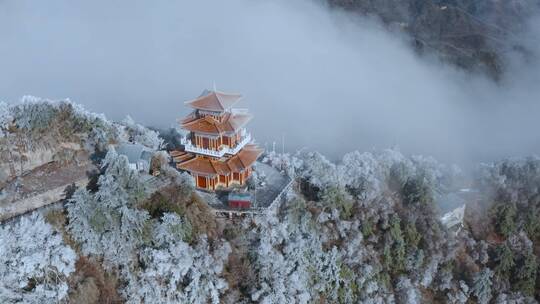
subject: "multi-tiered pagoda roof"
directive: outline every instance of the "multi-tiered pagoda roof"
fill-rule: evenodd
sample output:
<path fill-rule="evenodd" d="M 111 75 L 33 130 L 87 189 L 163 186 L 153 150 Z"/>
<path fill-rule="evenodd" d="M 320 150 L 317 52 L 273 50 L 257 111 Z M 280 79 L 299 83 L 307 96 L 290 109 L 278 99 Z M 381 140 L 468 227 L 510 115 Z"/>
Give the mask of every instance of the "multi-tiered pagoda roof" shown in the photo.
<path fill-rule="evenodd" d="M 256 146 L 257 145 L 251 144 L 247 145 L 237 154 L 224 161 L 207 158 L 193 158 L 178 165 L 181 169 L 202 174 L 208 174 L 212 175 L 219 174 L 219 175 L 228 174 L 241 171 L 250 168 L 263 151 Z"/>
<path fill-rule="evenodd" d="M 193 100 L 184 102 L 189 105 L 194 109 L 210 111 L 222 112 L 228 110 L 242 98 L 242 95 L 238 94 L 234 94 L 215 91 L 204 90 L 202 94 L 197 98 Z"/>
<path fill-rule="evenodd" d="M 193 112 L 181 122 L 182 128 L 189 131 L 213 134 L 220 134 L 228 132 L 236 132 L 246 125 L 252 118 L 251 114 L 245 113 L 225 113 L 221 119 L 219 120 L 211 116 L 207 116 L 198 118 Z"/>
<path fill-rule="evenodd" d="M 241 94 L 232 94 L 206 90 L 199 97 L 186 103 L 194 109 L 188 116 L 180 121 L 181 127 L 190 133 L 183 141 L 185 151 L 173 151 L 171 154 L 179 169 L 190 172 L 194 176 L 197 187 L 207 190 L 214 190 L 218 188 L 229 188 L 233 186 L 244 186 L 252 171 L 252 166 L 263 151 L 252 143 L 251 136 L 244 127 L 253 118 L 247 111 L 232 108 L 241 98 Z"/>

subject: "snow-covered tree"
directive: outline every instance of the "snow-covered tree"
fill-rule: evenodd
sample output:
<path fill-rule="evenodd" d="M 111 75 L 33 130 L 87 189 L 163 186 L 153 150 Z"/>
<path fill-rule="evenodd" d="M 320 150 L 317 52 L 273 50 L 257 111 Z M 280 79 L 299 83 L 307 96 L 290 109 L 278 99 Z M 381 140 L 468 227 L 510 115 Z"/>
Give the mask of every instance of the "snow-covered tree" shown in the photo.
<path fill-rule="evenodd" d="M 372 200 L 379 194 L 382 189 L 384 181 L 384 176 L 382 176 L 381 171 L 380 164 L 373 154 L 369 153 L 362 153 L 355 151 L 356 152 L 349 153 L 344 156 L 340 168 L 342 172 L 347 186 L 357 195 L 362 199 L 367 200 Z"/>
<path fill-rule="evenodd" d="M 24 96 L 21 100 L 21 102 L 18 106 L 13 108 L 13 115 L 19 128 L 27 130 L 35 130 L 37 131 L 44 130 L 49 127 L 51 121 L 55 114 L 55 110 L 54 106 L 50 101 L 41 99 L 33 96 Z"/>
<path fill-rule="evenodd" d="M 492 297 L 492 287 L 491 289 L 492 283 L 493 271 L 486 267 L 476 274 L 473 279 L 472 289 L 472 293 L 477 299 L 479 304 L 485 304 L 489 303 L 489 302 Z"/>
<path fill-rule="evenodd" d="M 29 151 L 34 151 L 38 149 L 47 149 L 52 150 L 57 149 L 59 143 L 68 142 L 79 143 L 92 154 L 96 148 L 102 150 L 110 143 L 117 141 L 119 134 L 119 126 L 107 120 L 104 116 L 86 111 L 83 107 L 68 100 L 54 101 L 31 96 L 24 96 L 19 103 L 7 107 L 3 104 L 1 117 L 2 124 L 8 122 L 14 126 L 11 131 L 12 135 L 17 135 L 17 144 Z M 5 135 L 5 125 L 3 129 Z"/>
<path fill-rule="evenodd" d="M 67 207 L 69 219 L 68 229 L 74 239 L 80 243 L 82 251 L 85 255 L 96 255 L 104 258 L 104 264 L 108 267 L 129 266 L 133 261 L 134 249 L 143 242 L 149 217 L 147 212 L 132 207 L 145 195 L 144 188 L 139 180 L 136 170 L 130 170 L 126 156 L 119 156 L 112 149 L 107 155 L 103 163 L 106 168 L 105 172 L 99 179 L 98 184 L 99 188 L 96 193 L 90 193 L 85 189 L 78 189 Z"/>
<path fill-rule="evenodd" d="M 464 304 L 468 301 L 470 293 L 470 289 L 468 285 L 463 281 L 458 281 L 455 285 L 451 290 L 446 293 L 446 297 L 448 301 L 448 303 L 457 304 Z"/>
<path fill-rule="evenodd" d="M 396 297 L 399 303 L 412 304 L 422 303 L 421 302 L 419 291 L 411 282 L 408 278 L 404 277 L 400 277 L 398 282 L 396 286 L 397 295 Z"/>
<path fill-rule="evenodd" d="M 338 186 L 343 181 L 337 169 L 336 165 L 329 161 L 321 154 L 317 152 L 311 152 L 303 151 L 297 156 L 303 161 L 301 166 L 298 170 L 299 177 L 304 179 L 314 186 L 321 189 L 333 186 Z"/>
<path fill-rule="evenodd" d="M 58 302 L 66 297 L 68 291 L 67 278 L 75 269 L 76 254 L 72 249 L 64 244 L 61 235 L 53 230 L 51 226 L 47 224 L 39 213 L 34 213 L 28 216 L 23 216 L 15 222 L 0 227 L 0 303 L 47 303 Z"/>
<path fill-rule="evenodd" d="M 128 139 L 131 139 L 135 142 L 139 143 L 152 149 L 157 150 L 163 147 L 164 141 L 159 135 L 156 131 L 151 130 L 137 123 L 128 115 L 122 122 L 126 129 Z"/>
<path fill-rule="evenodd" d="M 227 242 L 216 244 L 213 250 L 210 249 L 207 239 L 203 236 L 193 248 L 183 240 L 190 226 L 176 214 L 167 213 L 162 216 L 162 221 L 155 224 L 153 245 L 141 250 L 139 258 L 144 263 L 144 268 L 129 274 L 128 286 L 122 291 L 129 303 L 198 303 L 203 304 L 211 302 L 216 304 L 220 302 L 220 296 L 228 286 L 221 276 L 225 262 L 231 250 Z"/>
<path fill-rule="evenodd" d="M 6 133 L 10 123 L 12 122 L 13 118 L 9 107 L 7 103 L 3 102 L 0 102 L 0 138 L 5 136 Z"/>

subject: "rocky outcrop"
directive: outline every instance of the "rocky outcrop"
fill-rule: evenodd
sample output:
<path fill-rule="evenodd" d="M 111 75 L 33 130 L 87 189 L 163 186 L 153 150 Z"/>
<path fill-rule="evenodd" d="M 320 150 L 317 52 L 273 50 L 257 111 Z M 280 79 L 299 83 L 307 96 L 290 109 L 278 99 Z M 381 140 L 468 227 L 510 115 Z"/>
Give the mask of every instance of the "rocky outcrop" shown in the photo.
<path fill-rule="evenodd" d="M 81 187 L 86 186 L 88 182 L 88 178 L 85 177 L 80 179 L 38 194 L 36 195 L 7 204 L 0 204 L 0 222 L 13 217 L 48 205 L 61 200 L 65 198 L 67 188 L 75 184 L 76 187 Z"/>
<path fill-rule="evenodd" d="M 82 149 L 81 144 L 65 142 L 50 148 L 43 148 L 32 151 L 26 151 L 20 152 L 16 150 L 13 152 L 0 162 L 0 183 L 4 182 L 11 178 L 22 175 L 36 168 L 51 162 L 54 161 L 69 163 L 78 163 L 88 161 L 88 153 Z"/>

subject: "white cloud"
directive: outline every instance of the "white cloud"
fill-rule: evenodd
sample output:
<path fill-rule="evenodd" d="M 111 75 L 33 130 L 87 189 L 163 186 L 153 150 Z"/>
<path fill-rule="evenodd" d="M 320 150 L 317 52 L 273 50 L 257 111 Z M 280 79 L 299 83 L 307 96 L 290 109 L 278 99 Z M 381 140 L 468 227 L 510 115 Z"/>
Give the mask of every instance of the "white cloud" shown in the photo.
<path fill-rule="evenodd" d="M 398 145 L 404 153 L 429 154 L 446 161 L 485 160 L 509 155 L 539 153 L 540 135 L 537 131 L 537 118 L 540 113 L 540 73 L 535 62 L 509 71 L 508 78 L 498 85 L 478 76 L 472 76 L 431 60 L 417 58 L 401 37 L 387 32 L 374 22 L 327 9 L 308 1 L 258 0 L 153 2 L 133 1 L 96 1 L 85 3 L 58 0 L 43 4 L 27 1 L 6 1 L 0 14 L 0 36 L 4 40 L 0 47 L 0 99 L 13 100 L 28 94 L 53 98 L 68 97 L 119 120 L 127 114 L 144 123 L 163 126 L 174 124 L 177 118 L 187 113 L 182 101 L 191 99 L 215 81 L 219 90 L 242 92 L 245 96 L 244 106 L 249 107 L 256 116 L 250 126 L 260 143 L 279 141 L 284 133 L 287 147 L 291 149 L 306 146 L 334 156 L 356 149 L 382 148 Z"/>

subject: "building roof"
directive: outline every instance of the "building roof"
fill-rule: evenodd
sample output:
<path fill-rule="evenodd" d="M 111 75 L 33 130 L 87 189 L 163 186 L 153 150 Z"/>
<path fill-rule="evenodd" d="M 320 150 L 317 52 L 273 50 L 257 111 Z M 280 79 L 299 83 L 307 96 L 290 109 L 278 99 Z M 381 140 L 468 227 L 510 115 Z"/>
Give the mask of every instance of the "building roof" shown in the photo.
<path fill-rule="evenodd" d="M 252 165 L 263 152 L 263 149 L 262 149 L 258 147 L 254 144 L 248 144 L 235 156 L 230 159 L 238 158 L 242 164 L 244 168 L 246 168 Z"/>
<path fill-rule="evenodd" d="M 198 132 L 214 134 L 220 134 L 226 132 L 235 132 L 244 126 L 252 119 L 252 115 L 245 113 L 226 113 L 221 121 L 218 120 L 210 116 L 201 117 L 201 118 L 193 120 L 188 120 L 182 123 L 182 128 L 194 132 Z"/>
<path fill-rule="evenodd" d="M 181 125 L 186 124 L 193 121 L 197 120 L 196 111 L 193 111 L 184 118 L 183 119 L 179 119 L 178 121 Z"/>
<path fill-rule="evenodd" d="M 185 103 L 196 109 L 209 111 L 222 112 L 230 108 L 241 99 L 242 95 L 238 94 L 234 94 L 221 92 L 214 90 L 215 91 L 204 90 L 202 94 L 197 98 L 193 100 L 187 101 Z"/>
<path fill-rule="evenodd" d="M 125 155 L 128 159 L 129 163 L 136 163 L 141 160 L 144 160 L 149 162 L 152 156 L 152 151 L 148 148 L 140 144 L 135 144 L 127 143 L 119 146 L 116 150 L 119 155 Z"/>
<path fill-rule="evenodd" d="M 197 157 L 190 160 L 177 164 L 177 168 L 188 171 L 194 173 L 205 175 L 214 175 L 217 173 L 212 163 L 214 161 L 206 158 Z"/>
<path fill-rule="evenodd" d="M 200 174 L 209 175 L 226 175 L 235 172 L 240 172 L 250 167 L 264 151 L 253 144 L 248 144 L 237 154 L 225 161 L 215 160 L 208 158 L 199 157 L 177 164 L 177 168 Z"/>

